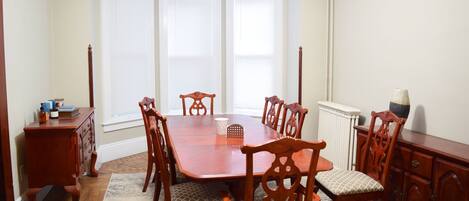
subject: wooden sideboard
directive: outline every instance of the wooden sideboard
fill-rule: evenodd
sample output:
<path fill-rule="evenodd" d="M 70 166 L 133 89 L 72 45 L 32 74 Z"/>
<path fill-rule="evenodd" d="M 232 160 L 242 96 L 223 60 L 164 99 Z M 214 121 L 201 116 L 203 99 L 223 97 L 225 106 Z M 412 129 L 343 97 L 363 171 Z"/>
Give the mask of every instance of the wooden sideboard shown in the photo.
<path fill-rule="evenodd" d="M 28 197 L 29 201 L 34 201 L 37 193 L 42 188 L 48 185 L 63 186 L 66 191 L 72 194 L 74 201 L 78 201 L 80 193 L 80 185 L 78 181 L 79 176 L 86 174 L 93 176 L 97 176 L 95 165 L 97 157 L 95 142 L 94 115 L 94 108 L 79 108 L 80 115 L 72 119 L 51 119 L 42 125 L 37 122 L 31 124 L 24 128 L 26 145 L 26 168 L 29 184 Z"/>
<path fill-rule="evenodd" d="M 425 201 L 429 200 L 436 201 L 469 201 L 469 145 L 451 141 L 436 137 L 404 129 L 399 137 L 391 165 L 389 184 L 391 188 L 387 189 L 386 195 L 390 201 Z M 357 134 L 357 150 L 356 165 L 360 162 L 368 132 L 368 127 L 362 126 L 356 126 Z"/>

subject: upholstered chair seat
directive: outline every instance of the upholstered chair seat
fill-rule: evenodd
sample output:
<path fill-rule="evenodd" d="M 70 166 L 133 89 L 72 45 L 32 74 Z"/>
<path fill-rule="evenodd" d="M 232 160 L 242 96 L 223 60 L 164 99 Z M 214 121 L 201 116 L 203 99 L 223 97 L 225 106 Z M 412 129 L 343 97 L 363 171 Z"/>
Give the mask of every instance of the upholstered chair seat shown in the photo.
<path fill-rule="evenodd" d="M 329 171 L 319 172 L 316 176 L 316 182 L 320 183 L 323 186 L 335 195 L 348 195 L 364 193 L 384 191 L 384 187 L 378 182 L 376 180 L 361 172 L 357 171 L 334 169 Z"/>
<path fill-rule="evenodd" d="M 185 182 L 187 183 L 182 183 L 170 186 L 171 198 L 172 201 L 185 201 L 189 200 L 194 201 L 218 201 L 222 200 L 228 196 L 229 191 L 226 185 L 222 183 L 209 183 L 205 184 L 190 182 Z M 164 191 L 160 195 L 159 200 L 164 200 Z M 226 192 L 226 195 L 224 195 L 220 192 Z"/>
<path fill-rule="evenodd" d="M 361 150 L 362 158 L 357 164 L 355 172 L 351 170 L 335 169 L 329 171 L 321 172 L 316 175 L 317 186 L 330 198 L 335 201 L 353 201 L 386 200 L 385 193 L 390 187 L 387 187 L 389 174 L 390 162 L 393 157 L 393 151 L 395 147 L 397 139 L 401 131 L 404 121 L 393 113 L 389 111 L 378 112 L 371 112 L 371 120 L 370 127 L 365 144 Z"/>

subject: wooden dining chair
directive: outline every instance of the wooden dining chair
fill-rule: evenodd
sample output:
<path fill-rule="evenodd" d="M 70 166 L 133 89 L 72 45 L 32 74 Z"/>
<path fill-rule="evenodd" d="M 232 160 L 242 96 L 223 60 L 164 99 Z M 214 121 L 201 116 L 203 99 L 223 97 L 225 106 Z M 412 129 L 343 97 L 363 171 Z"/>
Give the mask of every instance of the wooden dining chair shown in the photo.
<path fill-rule="evenodd" d="M 189 108 L 189 114 L 190 116 L 197 115 L 206 115 L 207 113 L 207 108 L 203 103 L 203 99 L 206 98 L 210 98 L 210 115 L 214 115 L 214 107 L 213 109 L 215 94 L 209 94 L 197 91 L 192 93 L 184 95 L 180 95 L 180 97 L 182 101 L 183 111 L 183 115 L 185 116 L 187 115 L 185 99 L 190 97 L 193 101 L 192 105 Z"/>
<path fill-rule="evenodd" d="M 333 200 L 353 200 L 362 201 L 369 200 L 384 199 L 384 192 L 386 188 L 390 165 L 397 139 L 404 124 L 404 120 L 398 117 L 393 113 L 389 111 L 379 112 L 371 112 L 371 122 L 363 154 L 363 159 L 359 165 L 358 171 L 334 169 L 330 171 L 321 172 L 316 176 L 318 187 Z M 382 123 L 374 133 L 377 118 Z"/>
<path fill-rule="evenodd" d="M 271 167 L 266 171 L 260 179 L 260 184 L 265 194 L 262 200 L 287 200 L 291 201 L 296 200 L 300 200 L 304 196 L 305 200 L 309 201 L 314 200 L 314 201 L 319 200 L 319 196 L 315 193 L 313 191 L 315 180 L 316 171 L 320 150 L 325 148 L 326 144 L 324 141 L 314 142 L 308 142 L 293 138 L 287 136 L 265 144 L 257 146 L 243 146 L 240 151 L 246 155 L 246 174 L 245 201 L 250 201 L 254 200 L 255 180 L 253 170 L 253 157 L 255 153 L 267 151 L 275 156 L 275 157 Z M 311 160 L 307 177 L 306 188 L 300 183 L 302 175 L 299 168 L 295 165 L 295 161 L 293 159 L 293 154 L 304 149 L 312 150 Z M 287 187 L 285 186 L 284 181 L 286 179 L 292 179 L 292 183 Z"/>
<path fill-rule="evenodd" d="M 145 97 L 138 103 L 141 111 L 145 129 L 147 145 L 147 169 L 143 188 L 142 192 L 146 192 L 152 173 L 153 167 L 154 162 L 155 164 L 155 159 L 153 151 L 152 142 L 150 133 L 150 129 L 149 122 L 146 116 L 145 112 L 152 108 L 155 108 L 155 101 L 153 98 Z"/>
<path fill-rule="evenodd" d="M 308 110 L 297 103 L 291 103 L 293 104 L 284 105 L 284 109 L 282 119 L 282 123 L 280 129 L 280 133 L 283 135 L 301 139 L 301 133 L 305 117 L 308 112 Z"/>
<path fill-rule="evenodd" d="M 222 183 L 209 183 L 203 184 L 199 183 L 189 182 L 179 184 L 171 185 L 170 178 L 170 174 L 167 169 L 170 164 L 170 160 L 165 152 L 164 146 L 166 148 L 165 138 L 168 134 L 167 119 L 154 109 L 147 111 L 147 116 L 151 116 L 155 119 L 150 126 L 150 131 L 152 139 L 153 148 L 156 156 L 157 166 L 155 170 L 156 177 L 155 186 L 154 201 L 161 200 L 169 201 L 172 200 L 229 200 L 231 196 L 229 195 L 227 186 Z M 160 194 L 162 187 L 164 192 L 165 193 Z"/>
<path fill-rule="evenodd" d="M 265 102 L 263 114 L 262 119 L 262 124 L 263 124 L 275 130 L 277 130 L 278 124 L 279 119 L 282 108 L 284 104 L 284 101 L 279 99 L 276 95 L 271 97 L 267 97 L 265 98 Z"/>
<path fill-rule="evenodd" d="M 148 117 L 146 114 L 149 110 L 155 108 L 155 100 L 151 98 L 144 97 L 142 101 L 138 102 L 142 113 L 146 134 L 147 146 L 147 169 L 144 183 L 143 192 L 146 192 L 151 176 L 153 168 L 153 164 L 157 163 L 153 147 L 152 146 L 152 141 L 150 131 L 150 123 L 156 120 L 152 117 Z M 170 166 L 171 170 L 171 176 L 172 180 L 171 181 L 173 185 L 179 182 L 184 182 L 187 180 L 179 171 L 176 167 L 174 158 L 169 148 L 165 147 L 165 149 L 168 149 L 168 156 L 173 164 Z M 165 140 L 168 141 L 167 137 Z"/>

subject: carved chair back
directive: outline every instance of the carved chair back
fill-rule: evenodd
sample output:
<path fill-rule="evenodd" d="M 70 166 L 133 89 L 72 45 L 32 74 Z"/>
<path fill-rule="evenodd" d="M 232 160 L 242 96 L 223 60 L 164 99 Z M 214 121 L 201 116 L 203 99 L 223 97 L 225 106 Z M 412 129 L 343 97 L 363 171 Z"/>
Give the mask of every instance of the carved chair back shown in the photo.
<path fill-rule="evenodd" d="M 296 138 L 301 139 L 301 134 L 302 128 L 306 114 L 308 113 L 308 110 L 297 103 L 292 103 L 294 104 L 285 105 L 284 108 L 281 127 L 280 129 L 280 133 L 286 136 L 288 136 Z"/>
<path fill-rule="evenodd" d="M 398 117 L 393 113 L 389 111 L 379 112 L 380 113 L 372 112 L 371 115 L 371 122 L 369 131 L 364 149 L 363 158 L 359 167 L 359 170 L 378 181 L 385 187 L 389 171 L 390 165 L 397 139 L 401 132 L 404 122 L 404 120 Z M 382 121 L 377 130 L 375 130 L 377 120 Z"/>
<path fill-rule="evenodd" d="M 284 105 L 284 101 L 279 99 L 276 95 L 271 97 L 267 97 L 265 98 L 265 102 L 263 114 L 262 119 L 262 124 L 264 124 L 269 127 L 277 131 L 278 123 L 282 107 Z"/>
<path fill-rule="evenodd" d="M 146 133 L 147 145 L 149 156 L 153 153 L 152 146 L 152 144 L 150 132 L 150 128 L 149 121 L 146 115 L 146 111 L 151 110 L 149 109 L 155 108 L 155 99 L 147 97 L 145 97 L 138 103 L 142 114 L 142 118 L 144 122 L 145 131 Z"/>
<path fill-rule="evenodd" d="M 271 167 L 264 173 L 261 179 L 261 185 L 266 194 L 263 200 L 295 200 L 302 197 L 299 195 L 305 195 L 306 200 L 312 200 L 312 198 L 315 194 L 313 191 L 315 180 L 316 171 L 320 150 L 325 148 L 326 144 L 324 141 L 314 142 L 309 142 L 289 137 L 284 137 L 277 140 L 258 146 L 243 146 L 241 149 L 242 153 L 246 154 L 246 178 L 245 201 L 253 201 L 254 184 L 253 167 L 253 155 L 256 153 L 266 151 L 276 156 Z M 304 149 L 312 150 L 310 166 L 309 168 L 306 187 L 302 186 L 300 182 L 302 175 L 299 168 L 295 164 L 293 157 L 294 153 Z M 284 179 L 292 179 L 292 185 L 288 188 L 284 186 Z M 275 181 L 276 186 L 273 190 L 268 184 L 269 181 Z"/>
<path fill-rule="evenodd" d="M 150 122 L 150 132 L 152 139 L 152 145 L 156 158 L 156 179 L 155 183 L 156 185 L 154 197 L 154 200 L 158 200 L 162 185 L 163 186 L 165 201 L 171 201 L 170 187 L 171 183 L 170 180 L 171 176 L 167 168 L 170 166 L 170 160 L 168 154 L 165 150 L 166 145 L 165 138 L 168 136 L 167 119 L 154 109 L 151 109 L 146 112 L 147 116 L 156 119 Z"/>
<path fill-rule="evenodd" d="M 216 95 L 214 94 L 209 94 L 197 91 L 192 93 L 184 95 L 180 95 L 180 97 L 182 101 L 183 111 L 183 115 L 185 116 L 187 115 L 185 99 L 190 97 L 193 101 L 192 105 L 189 108 L 189 114 L 190 116 L 197 115 L 206 115 L 207 113 L 207 108 L 203 103 L 203 99 L 206 98 L 210 98 L 210 115 L 213 115 L 213 110 L 214 99 Z"/>

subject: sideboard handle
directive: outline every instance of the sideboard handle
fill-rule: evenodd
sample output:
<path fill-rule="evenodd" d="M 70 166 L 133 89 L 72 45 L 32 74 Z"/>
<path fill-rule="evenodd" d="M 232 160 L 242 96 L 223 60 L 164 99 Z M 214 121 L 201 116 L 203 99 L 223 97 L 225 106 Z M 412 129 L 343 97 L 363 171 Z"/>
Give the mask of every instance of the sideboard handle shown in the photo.
<path fill-rule="evenodd" d="M 412 168 L 416 168 L 420 166 L 420 162 L 417 160 L 412 160 L 411 163 Z"/>

